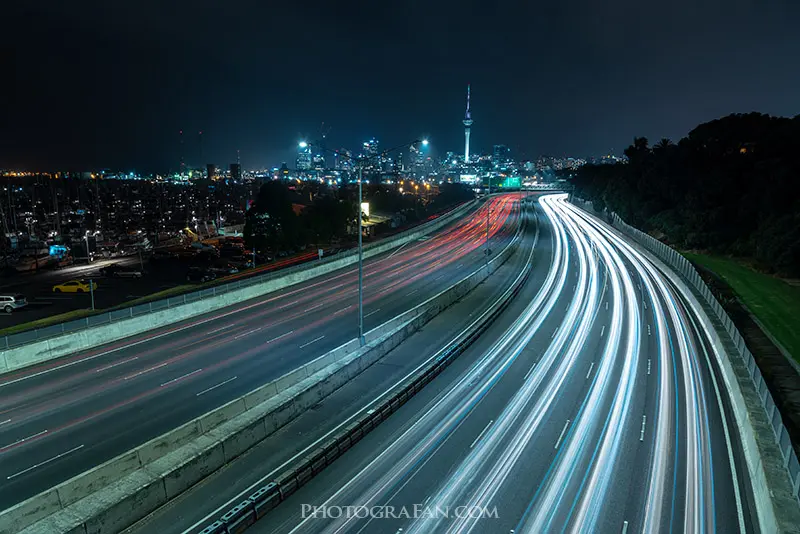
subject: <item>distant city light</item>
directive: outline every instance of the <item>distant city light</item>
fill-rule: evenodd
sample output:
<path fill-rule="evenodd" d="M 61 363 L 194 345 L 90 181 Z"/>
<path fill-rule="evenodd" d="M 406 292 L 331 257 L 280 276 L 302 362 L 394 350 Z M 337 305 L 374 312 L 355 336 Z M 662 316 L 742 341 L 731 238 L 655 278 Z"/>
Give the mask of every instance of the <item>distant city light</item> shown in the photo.
<path fill-rule="evenodd" d="M 422 144 L 423 146 L 427 146 L 429 145 L 429 141 L 427 139 L 423 139 L 425 140 L 422 140 Z"/>
<path fill-rule="evenodd" d="M 304 141 L 302 141 L 299 143 L 299 147 L 302 148 L 306 148 L 308 147 L 308 143 Z"/>

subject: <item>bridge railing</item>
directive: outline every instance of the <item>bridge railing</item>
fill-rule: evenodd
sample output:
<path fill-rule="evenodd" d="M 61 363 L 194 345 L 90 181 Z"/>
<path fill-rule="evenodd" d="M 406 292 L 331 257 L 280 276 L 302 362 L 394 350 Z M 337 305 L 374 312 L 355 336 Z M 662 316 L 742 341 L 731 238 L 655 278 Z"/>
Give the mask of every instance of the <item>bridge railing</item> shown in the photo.
<path fill-rule="evenodd" d="M 783 465 L 788 470 L 795 498 L 800 488 L 800 463 L 794 451 L 789 434 L 783 423 L 781 415 L 767 386 L 752 354 L 746 345 L 744 339 L 722 306 L 691 263 L 679 252 L 651 236 L 628 224 L 614 212 L 594 210 L 593 203 L 573 197 L 571 202 L 585 211 L 596 215 L 641 245 L 682 276 L 706 301 L 729 335 L 737 353 L 748 370 L 750 377 L 771 425 L 774 437 L 783 457 Z"/>
<path fill-rule="evenodd" d="M 64 322 L 7 335 L 0 341 L 0 350 L 6 350 L 43 340 L 147 314 L 213 297 L 243 288 L 264 283 L 274 279 L 281 278 L 312 267 L 316 267 L 358 255 L 358 249 L 354 248 L 319 259 L 310 260 L 293 266 L 279 269 L 263 274 L 226 282 L 194 291 L 133 306 L 90 315 L 83 318 Z M 424 229 L 428 225 L 436 224 L 446 218 L 454 218 L 467 211 L 470 207 L 475 205 L 475 200 L 460 205 L 430 220 L 409 229 L 363 246 L 365 252 L 388 241 L 401 240 Z"/>

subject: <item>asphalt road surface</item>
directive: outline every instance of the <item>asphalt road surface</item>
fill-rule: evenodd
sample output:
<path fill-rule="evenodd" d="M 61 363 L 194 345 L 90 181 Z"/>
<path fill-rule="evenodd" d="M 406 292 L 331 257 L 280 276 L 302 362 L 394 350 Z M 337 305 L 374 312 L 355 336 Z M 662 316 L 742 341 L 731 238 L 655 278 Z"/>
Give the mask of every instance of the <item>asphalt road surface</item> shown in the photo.
<path fill-rule="evenodd" d="M 474 532 L 478 533 L 603 532 L 754 532 L 757 528 L 738 437 L 720 375 L 703 334 L 673 287 L 645 258 L 602 224 L 566 203 L 565 196 L 553 195 L 541 199 L 542 225 L 549 223 L 552 245 L 547 274 L 542 284 L 528 283 L 515 303 L 482 338 L 457 360 L 468 366 L 452 366 L 336 462 L 252 527 L 253 533 L 367 533 Z"/>
<path fill-rule="evenodd" d="M 248 392 L 357 336 L 357 271 L 353 266 L 236 306 L 56 361 L 0 377 L 0 506 L 2 510 Z M 483 250 L 486 228 L 485 206 L 445 230 L 365 262 L 365 330 L 369 330 L 439 292 L 484 262 Z M 512 239 L 518 220 L 518 195 L 505 195 L 491 199 L 491 249 L 498 250 Z"/>
<path fill-rule="evenodd" d="M 530 208 L 526 214 L 528 224 L 517 251 L 490 277 L 405 340 L 402 344 L 316 405 L 282 427 L 248 451 L 125 531 L 125 534 L 148 534 L 154 532 L 164 534 L 199 533 L 206 526 L 303 457 L 355 419 L 373 409 L 401 383 L 435 358 L 478 317 L 506 293 L 528 264 L 538 235 Z M 538 286 L 543 283 L 548 270 L 546 264 L 534 261 L 529 278 L 531 285 Z M 538 239 L 537 251 L 547 251 L 550 245 L 548 236 L 544 235 Z M 467 359 L 459 358 L 447 369 L 458 368 L 468 363 Z M 485 339 L 493 337 L 490 333 Z"/>

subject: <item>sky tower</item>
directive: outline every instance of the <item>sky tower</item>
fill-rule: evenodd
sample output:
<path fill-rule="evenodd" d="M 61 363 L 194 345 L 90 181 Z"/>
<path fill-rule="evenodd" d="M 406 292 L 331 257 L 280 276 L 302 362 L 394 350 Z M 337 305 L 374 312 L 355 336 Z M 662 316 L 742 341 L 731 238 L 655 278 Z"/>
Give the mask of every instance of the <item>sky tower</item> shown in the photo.
<path fill-rule="evenodd" d="M 470 106 L 470 85 L 468 85 L 467 92 L 467 101 L 465 117 L 463 121 L 462 121 L 465 128 L 465 154 L 464 159 L 465 163 L 469 163 L 470 147 L 470 128 L 473 122 L 471 117 Z"/>

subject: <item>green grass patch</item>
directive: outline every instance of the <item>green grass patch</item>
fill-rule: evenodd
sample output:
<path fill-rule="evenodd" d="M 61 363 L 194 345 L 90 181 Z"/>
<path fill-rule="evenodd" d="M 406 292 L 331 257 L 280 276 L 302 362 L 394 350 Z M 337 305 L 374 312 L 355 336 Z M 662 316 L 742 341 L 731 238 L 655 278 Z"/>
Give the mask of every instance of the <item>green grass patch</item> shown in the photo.
<path fill-rule="evenodd" d="M 199 290 L 205 288 L 206 284 L 184 284 L 147 295 L 131 300 L 109 309 L 110 310 L 120 309 L 130 307 L 149 302 L 175 296 L 181 294 Z"/>
<path fill-rule="evenodd" d="M 80 309 L 25 323 L 8 327 L 0 330 L 0 335 L 11 335 L 22 331 L 26 331 L 49 326 L 82 318 L 96 313 L 89 309 Z"/>
<path fill-rule="evenodd" d="M 780 279 L 757 272 L 734 259 L 693 253 L 683 253 L 686 258 L 708 269 L 724 279 L 741 300 L 749 309 L 796 360 L 800 362 L 800 287 L 793 286 Z"/>

